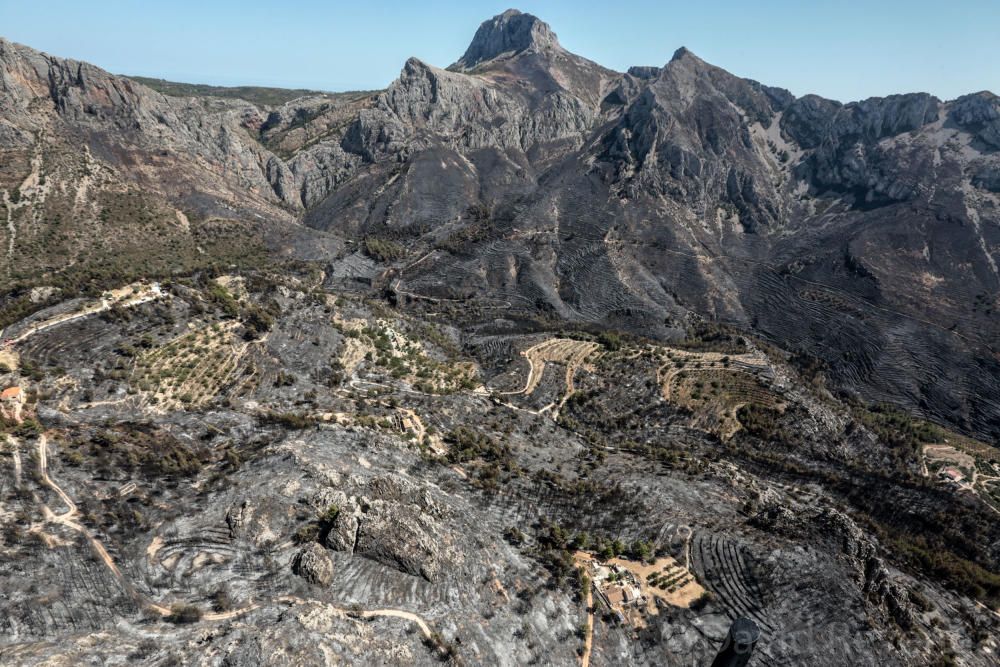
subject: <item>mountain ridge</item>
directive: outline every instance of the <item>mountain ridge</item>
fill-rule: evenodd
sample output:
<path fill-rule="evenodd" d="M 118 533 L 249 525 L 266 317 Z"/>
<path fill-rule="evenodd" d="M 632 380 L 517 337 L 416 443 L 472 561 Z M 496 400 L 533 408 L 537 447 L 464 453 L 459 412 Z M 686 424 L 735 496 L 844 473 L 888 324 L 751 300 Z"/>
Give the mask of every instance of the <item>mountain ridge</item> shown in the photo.
<path fill-rule="evenodd" d="M 945 321 L 959 335 L 946 348 L 981 347 L 968 371 L 981 389 L 993 383 L 974 369 L 989 364 L 993 305 L 969 312 L 964 305 L 997 290 L 995 198 L 1000 188 L 1000 167 L 993 151 L 1000 146 L 1000 104 L 992 94 L 974 93 L 946 103 L 923 92 L 842 103 L 810 95 L 797 98 L 787 91 L 729 74 L 681 47 L 665 65 L 616 73 L 563 50 L 550 27 L 531 15 L 507 12 L 481 24 L 464 57 L 447 70 L 410 59 L 386 91 L 339 101 L 307 97 L 267 109 L 237 100 L 213 101 L 207 111 L 88 66 L 0 43 L 4 82 L 0 96 L 5 140 L 26 155 L 40 127 L 26 108 L 49 100 L 56 135 L 83 136 L 120 178 L 158 193 L 187 217 L 257 218 L 285 225 L 295 218 L 321 233 L 356 242 L 374 234 L 441 258 L 396 279 L 407 291 L 435 297 L 462 295 L 527 302 L 565 317 L 670 338 L 687 315 L 715 318 L 746 327 L 762 326 L 776 343 L 821 355 L 855 391 L 882 353 L 868 350 L 856 363 L 837 358 L 812 336 L 797 341 L 782 321 L 760 325 L 777 314 L 757 301 L 759 291 L 776 289 L 775 276 L 821 284 L 877 313 L 913 323 Z M 933 232 L 937 247 L 922 267 L 892 245 L 921 243 L 905 209 L 927 229 L 961 219 L 958 235 Z M 913 378 L 867 395 L 891 396 L 914 409 L 927 402 L 927 381 Z M 681 278 L 664 254 L 631 245 L 641 240 L 684 257 L 711 257 Z M 983 434 L 993 430 L 996 417 L 949 410 L 931 417 L 959 421 Z M 851 339 L 834 342 L 832 350 L 855 348 L 866 326 L 847 311 L 823 314 L 843 318 Z M 785 285 L 779 298 L 806 315 L 816 308 Z M 608 269 L 599 278 L 571 257 L 592 252 Z M 504 240 L 517 230 L 548 235 L 547 245 Z M 477 231 L 472 209 L 488 211 L 493 231 Z M 479 249 L 507 247 L 505 269 Z M 935 257 L 964 256 L 967 262 L 936 264 Z M 941 297 L 915 299 L 931 283 Z M 579 228 L 568 242 L 553 230 Z M 363 280 L 395 270 L 391 261 Z M 748 261 L 776 268 L 763 276 Z M 478 277 L 455 283 L 454 273 Z"/>
<path fill-rule="evenodd" d="M 0 41 L 0 466 L 0 581 L 0 663 L 79 662 L 258 667 L 271 664 L 710 664 L 736 626 L 760 632 L 751 664 L 834 667 L 843 663 L 989 667 L 1000 649 L 1000 147 L 1000 99 L 982 92 L 947 101 L 918 92 L 843 104 L 738 77 L 681 47 L 667 63 L 616 72 L 562 48 L 549 25 L 511 9 L 481 24 L 460 60 L 444 69 L 411 57 L 384 91 L 246 100 L 209 88 L 171 96 L 92 66 Z"/>

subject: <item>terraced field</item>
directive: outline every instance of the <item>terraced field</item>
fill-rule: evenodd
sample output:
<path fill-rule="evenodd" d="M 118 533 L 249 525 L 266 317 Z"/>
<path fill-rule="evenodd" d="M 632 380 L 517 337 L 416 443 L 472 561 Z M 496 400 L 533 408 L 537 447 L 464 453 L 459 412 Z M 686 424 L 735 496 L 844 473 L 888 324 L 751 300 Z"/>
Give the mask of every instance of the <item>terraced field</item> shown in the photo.
<path fill-rule="evenodd" d="M 769 647 L 772 639 L 780 630 L 770 618 L 763 590 L 748 565 L 746 556 L 741 546 L 726 536 L 715 534 L 696 534 L 692 541 L 692 561 L 707 589 L 713 592 L 718 602 L 732 620 L 741 617 L 750 618 L 760 629 L 762 638 L 760 651 L 754 658 L 756 664 L 772 667 L 789 664 L 787 659 L 773 653 Z"/>
<path fill-rule="evenodd" d="M 552 338 L 524 350 L 521 354 L 528 360 L 529 370 L 525 385 L 522 389 L 512 391 L 498 392 L 503 395 L 529 395 L 533 393 L 541 381 L 546 363 L 558 363 L 566 365 L 566 395 L 562 402 L 574 391 L 574 378 L 576 370 L 600 347 L 594 342 L 560 338 Z"/>
<path fill-rule="evenodd" d="M 742 427 L 736 415 L 740 407 L 749 404 L 778 409 L 784 407 L 780 397 L 768 388 L 766 381 L 773 374 L 766 356 L 759 353 L 729 355 L 713 352 L 700 353 L 668 348 L 666 355 L 667 361 L 657 371 L 657 380 L 661 387 L 664 399 L 690 409 L 694 414 L 694 427 L 717 434 L 725 440 L 731 437 Z"/>
<path fill-rule="evenodd" d="M 576 372 L 583 367 L 594 369 L 589 363 L 597 359 L 600 345 L 594 342 L 563 338 L 550 338 L 521 351 L 520 355 L 527 361 L 528 367 L 523 386 L 519 389 L 504 390 L 492 389 L 494 399 L 510 408 L 538 415 L 546 414 L 557 420 L 564 405 L 576 391 Z M 493 340 L 488 343 L 499 347 L 501 352 L 505 351 L 508 360 L 512 352 L 512 340 L 499 341 Z M 521 397 L 526 399 L 535 395 L 534 400 L 526 405 L 519 400 L 517 405 L 506 401 L 504 397 Z M 520 371 L 507 372 L 508 377 L 518 378 Z M 556 364 L 557 368 L 546 373 L 547 364 Z M 565 368 L 560 377 L 559 367 Z"/>
<path fill-rule="evenodd" d="M 234 321 L 197 327 L 189 333 L 176 338 L 167 344 L 143 354 L 137 359 L 130 383 L 134 388 L 143 393 L 146 401 L 164 410 L 172 410 L 202 406 L 220 395 L 221 390 L 237 377 L 241 362 L 250 344 L 241 340 L 233 334 L 239 323 Z"/>
<path fill-rule="evenodd" d="M 163 539 L 158 536 L 155 543 L 147 551 L 148 561 L 151 566 L 162 568 L 177 578 L 188 577 L 209 563 L 218 564 L 228 562 L 236 557 L 238 551 L 233 547 L 229 533 L 219 528 L 211 528 L 191 537 L 173 536 Z"/>
<path fill-rule="evenodd" d="M 90 303 L 84 302 L 75 309 L 32 322 L 23 327 L 13 327 L 14 331 L 2 341 L 7 345 L 18 345 L 36 334 L 54 327 L 115 308 L 130 308 L 165 296 L 158 283 L 150 283 L 138 282 L 106 292 L 99 301 Z"/>
<path fill-rule="evenodd" d="M 447 362 L 435 357 L 422 342 L 413 338 L 387 321 L 377 320 L 373 326 L 359 326 L 358 321 L 335 319 L 334 323 L 346 337 L 336 360 L 345 373 L 352 378 L 352 382 L 358 382 L 361 370 L 384 372 L 396 379 L 404 380 L 418 391 L 431 394 L 450 393 L 459 389 L 471 389 L 475 386 L 478 369 L 472 362 Z"/>

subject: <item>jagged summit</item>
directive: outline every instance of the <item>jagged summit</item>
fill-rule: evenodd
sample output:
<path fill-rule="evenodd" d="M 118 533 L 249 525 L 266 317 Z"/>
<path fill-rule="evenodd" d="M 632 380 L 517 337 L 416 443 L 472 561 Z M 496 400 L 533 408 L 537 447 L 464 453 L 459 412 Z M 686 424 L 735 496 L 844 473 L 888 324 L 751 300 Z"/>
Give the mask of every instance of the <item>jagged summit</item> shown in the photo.
<path fill-rule="evenodd" d="M 482 23 L 465 53 L 451 68 L 459 70 L 471 69 L 482 63 L 507 54 L 514 54 L 530 50 L 542 51 L 561 48 L 556 35 L 547 24 L 531 14 L 523 13 L 515 9 L 510 9 Z"/>
<path fill-rule="evenodd" d="M 694 56 L 693 52 L 683 46 L 682 46 L 676 50 L 671 58 L 671 62 L 675 61 L 680 60 L 686 56 Z"/>
<path fill-rule="evenodd" d="M 657 66 L 631 66 L 627 71 L 628 74 L 636 78 L 644 80 L 650 80 L 655 78 L 659 75 L 661 68 Z"/>
<path fill-rule="evenodd" d="M 687 51 L 617 73 L 561 47 L 544 23 L 513 10 L 484 23 L 465 57 L 450 72 L 412 57 L 385 90 L 241 98 L 187 83 L 170 92 L 0 39 L 0 463 L 0 550 L 0 664 L 45 664 L 69 653 L 85 663 L 223 663 L 246 667 L 273 653 L 289 664 L 439 662 L 574 665 L 614 654 L 639 667 L 681 660 L 710 664 L 726 627 L 705 619 L 747 616 L 762 628 L 755 664 L 839 667 L 848 653 L 866 664 L 930 664 L 946 645 L 966 667 L 997 667 L 993 608 L 1000 609 L 1000 502 L 992 467 L 1000 455 L 1000 324 L 1000 98 L 980 92 L 947 103 L 923 93 L 845 103 L 792 93 L 729 73 Z M 578 562 L 627 625 L 647 625 L 635 642 L 565 585 Z M 647 546 L 664 537 L 663 516 L 691 530 L 649 566 Z M 616 577 L 603 577 L 603 553 L 618 539 L 629 544 Z M 526 607 L 587 619 L 584 639 Z M 662 611 L 632 604 L 636 590 Z M 141 622 L 155 641 L 131 631 Z"/>

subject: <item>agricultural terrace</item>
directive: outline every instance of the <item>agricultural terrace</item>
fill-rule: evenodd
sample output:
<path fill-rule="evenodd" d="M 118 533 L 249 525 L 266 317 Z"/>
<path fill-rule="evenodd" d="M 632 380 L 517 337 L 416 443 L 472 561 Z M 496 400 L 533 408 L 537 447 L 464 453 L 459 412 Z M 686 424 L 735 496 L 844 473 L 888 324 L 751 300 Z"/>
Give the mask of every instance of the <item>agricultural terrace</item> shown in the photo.
<path fill-rule="evenodd" d="M 550 338 L 524 350 L 520 353 L 528 361 L 528 373 L 523 387 L 516 390 L 494 392 L 498 396 L 531 396 L 541 383 L 547 363 L 553 363 L 565 366 L 564 391 L 558 402 L 553 402 L 539 410 L 539 414 L 552 410 L 552 417 L 557 418 L 560 410 L 575 391 L 575 378 L 577 370 L 582 367 L 594 368 L 587 364 L 596 358 L 600 345 L 592 341 L 583 341 L 565 338 Z"/>
<path fill-rule="evenodd" d="M 772 370 L 766 356 L 758 352 L 729 355 L 717 352 L 695 352 L 664 347 L 659 353 L 664 363 L 657 369 L 657 380 L 665 400 L 683 406 L 693 412 L 695 427 L 714 433 L 725 439 L 730 438 L 742 427 L 737 417 L 737 411 L 746 404 L 780 410 L 785 408 L 784 404 L 776 394 L 768 388 L 767 380 L 772 376 Z"/>
<path fill-rule="evenodd" d="M 140 354 L 137 358 L 130 381 L 132 386 L 144 395 L 146 402 L 164 410 L 193 409 L 204 405 L 218 396 L 224 387 L 232 383 L 239 375 L 252 372 L 250 368 L 240 364 L 250 344 L 234 334 L 239 325 L 235 320 L 202 325 L 162 346 Z"/>
<path fill-rule="evenodd" d="M 363 366 L 368 369 L 380 369 L 394 378 L 407 382 L 417 391 L 430 394 L 448 394 L 462 389 L 471 390 L 477 386 L 478 368 L 472 362 L 454 362 L 435 359 L 427 351 L 423 343 L 408 336 L 388 321 L 380 319 L 371 324 L 358 320 L 347 320 L 335 318 L 334 324 L 346 338 L 337 360 L 341 370 L 353 378 Z"/>
<path fill-rule="evenodd" d="M 126 308 L 138 305 L 163 297 L 164 293 L 158 283 L 137 282 L 122 287 L 107 291 L 102 295 L 101 299 L 95 302 L 84 302 L 74 310 L 31 323 L 27 328 L 13 337 L 8 338 L 3 341 L 5 345 L 18 344 L 40 332 L 65 323 L 115 308 Z"/>

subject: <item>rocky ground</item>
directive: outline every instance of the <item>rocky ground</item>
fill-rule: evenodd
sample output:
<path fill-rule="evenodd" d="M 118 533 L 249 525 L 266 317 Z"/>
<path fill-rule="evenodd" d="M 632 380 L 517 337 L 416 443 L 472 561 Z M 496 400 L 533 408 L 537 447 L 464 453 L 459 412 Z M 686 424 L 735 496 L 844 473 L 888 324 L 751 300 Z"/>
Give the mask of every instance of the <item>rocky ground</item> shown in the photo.
<path fill-rule="evenodd" d="M 355 663 L 576 664 L 584 650 L 588 614 L 570 550 L 640 544 L 683 561 L 709 593 L 689 608 L 662 605 L 637 628 L 597 606 L 589 664 L 698 664 L 711 660 L 734 617 L 749 616 L 763 630 L 755 664 L 901 664 L 994 664 L 997 616 L 946 579 L 935 578 L 893 549 L 864 500 L 865 460 L 886 471 L 894 465 L 890 436 L 869 427 L 845 404 L 807 383 L 778 351 L 729 334 L 691 338 L 684 348 L 568 330 L 520 334 L 486 332 L 485 324 L 450 326 L 427 314 L 321 288 L 323 275 L 289 267 L 282 272 L 187 279 L 164 284 L 156 298 L 66 320 L 88 304 L 66 304 L 6 330 L 5 339 L 31 332 L 7 353 L 15 365 L 2 379 L 29 392 L 22 424 L 6 421 L 2 497 L 3 525 L 3 664 L 289 664 Z M 755 452 L 760 416 L 740 412 L 735 433 L 720 418 L 747 390 L 746 382 L 726 383 L 722 366 L 754 355 L 768 364 L 754 381 L 774 395 L 805 436 L 794 444 L 773 436 L 769 449 L 790 448 L 782 466 Z M 880 492 L 948 497 L 938 483 L 898 479 Z M 662 369 L 683 359 L 686 372 L 667 401 Z M 963 502 L 984 517 L 990 508 L 953 497 L 944 504 Z M 704 400 L 691 398 L 701 375 Z"/>
<path fill-rule="evenodd" d="M 735 618 L 750 618 L 763 633 L 751 665 L 996 665 L 1000 577 L 1000 374 L 998 289 L 1000 101 L 987 91 L 944 102 L 921 92 L 843 104 L 739 79 L 680 48 L 669 63 L 615 72 L 569 52 L 541 20 L 513 9 L 481 24 L 465 54 L 445 70 L 411 58 L 386 91 L 334 95 L 255 89 L 239 93 L 158 82 L 158 89 L 0 39 L 0 391 L 0 408 L 0 664 L 290 665 L 336 663 L 576 664 L 708 664 Z M 672 557 L 708 593 L 680 607 L 664 602 L 621 623 L 574 564 L 580 552 L 596 559 Z"/>

